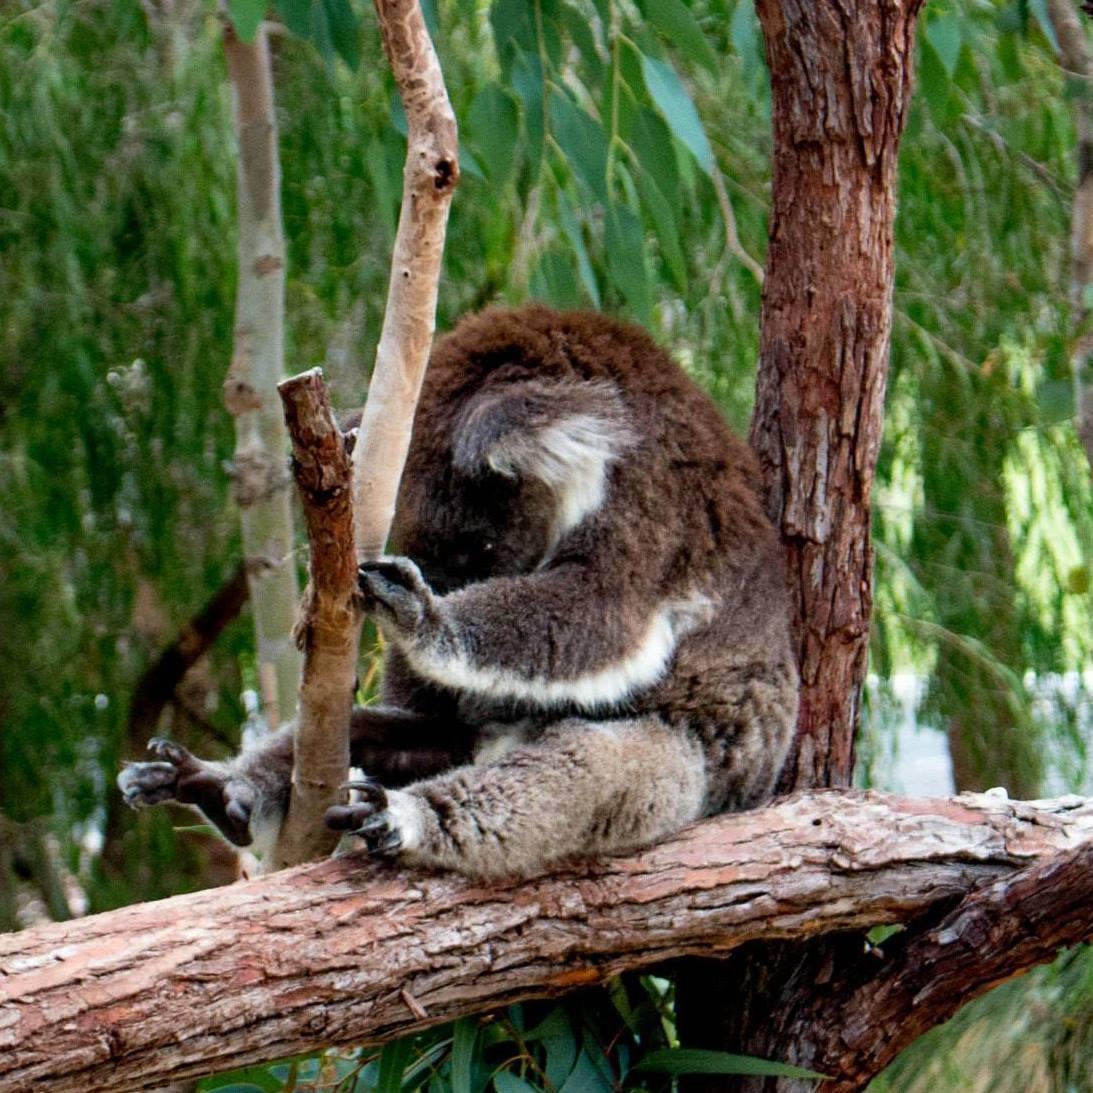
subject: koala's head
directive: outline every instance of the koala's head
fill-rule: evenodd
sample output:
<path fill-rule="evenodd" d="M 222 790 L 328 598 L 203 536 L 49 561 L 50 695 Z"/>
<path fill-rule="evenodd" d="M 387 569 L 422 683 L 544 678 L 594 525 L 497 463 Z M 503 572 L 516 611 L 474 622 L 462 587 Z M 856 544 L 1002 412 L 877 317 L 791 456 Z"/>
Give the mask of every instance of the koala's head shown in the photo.
<path fill-rule="evenodd" d="M 435 390 L 423 395 L 402 487 L 393 538 L 397 549 L 417 561 L 430 583 L 442 593 L 491 576 L 516 575 L 532 571 L 555 550 L 567 534 L 600 509 L 608 492 L 610 466 L 632 441 L 620 400 L 607 382 L 581 382 L 569 377 L 526 378 L 526 374 L 499 368 L 477 388 L 465 388 L 438 402 Z"/>

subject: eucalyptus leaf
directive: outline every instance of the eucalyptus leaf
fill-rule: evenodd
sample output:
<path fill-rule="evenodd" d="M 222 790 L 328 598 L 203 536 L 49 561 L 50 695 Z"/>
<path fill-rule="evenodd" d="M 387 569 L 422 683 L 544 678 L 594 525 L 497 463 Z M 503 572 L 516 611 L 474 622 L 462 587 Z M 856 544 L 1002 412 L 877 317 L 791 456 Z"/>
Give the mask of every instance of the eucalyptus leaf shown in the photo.
<path fill-rule="evenodd" d="M 664 197 L 650 173 L 640 169 L 634 174 L 643 207 L 653 221 L 658 245 L 674 284 L 681 293 L 686 293 L 688 284 L 686 263 L 680 243 L 675 211 L 673 205 Z"/>
<path fill-rule="evenodd" d="M 719 69 L 719 62 L 689 6 L 681 0 L 641 0 L 641 7 L 650 23 L 658 29 L 678 51 L 690 60 L 701 65 L 716 74 Z"/>
<path fill-rule="evenodd" d="M 600 125 L 571 100 L 563 90 L 555 89 L 549 99 L 552 134 L 565 156 L 569 165 L 600 201 L 607 201 L 606 167 L 607 163 L 607 137 Z"/>
<path fill-rule="evenodd" d="M 826 1076 L 803 1068 L 753 1057 L 703 1049 L 673 1048 L 654 1051 L 639 1061 L 631 1072 L 655 1072 L 675 1075 L 698 1074 L 722 1074 L 798 1078 L 817 1080 L 828 1080 Z"/>
<path fill-rule="evenodd" d="M 647 325 L 651 322 L 651 295 L 644 254 L 644 235 L 640 220 L 629 208 L 613 203 L 605 212 L 605 236 L 606 264 L 611 281 L 621 293 L 636 318 Z"/>
<path fill-rule="evenodd" d="M 477 150 L 483 167 L 491 182 L 500 188 L 508 181 L 514 169 L 519 125 L 519 108 L 510 94 L 497 84 L 491 83 L 480 89 L 467 112 L 466 134 Z"/>
<path fill-rule="evenodd" d="M 476 1046 L 478 1041 L 478 1021 L 474 1017 L 460 1018 L 454 1023 L 451 1065 L 451 1083 L 452 1093 L 472 1093 L 472 1077 Z"/>
<path fill-rule="evenodd" d="M 714 167 L 714 157 L 706 134 L 694 104 L 674 68 L 666 61 L 642 55 L 642 68 L 646 87 L 676 137 L 692 154 L 699 165 L 708 175 L 712 175 Z"/>
<path fill-rule="evenodd" d="M 530 1083 L 510 1071 L 501 1071 L 493 1076 L 493 1083 L 496 1093 L 542 1093 L 541 1087 Z"/>
<path fill-rule="evenodd" d="M 387 1043 L 380 1054 L 380 1065 L 376 1088 L 376 1093 L 401 1093 L 403 1076 L 410 1058 L 412 1046 L 412 1037 L 407 1036 Z"/>

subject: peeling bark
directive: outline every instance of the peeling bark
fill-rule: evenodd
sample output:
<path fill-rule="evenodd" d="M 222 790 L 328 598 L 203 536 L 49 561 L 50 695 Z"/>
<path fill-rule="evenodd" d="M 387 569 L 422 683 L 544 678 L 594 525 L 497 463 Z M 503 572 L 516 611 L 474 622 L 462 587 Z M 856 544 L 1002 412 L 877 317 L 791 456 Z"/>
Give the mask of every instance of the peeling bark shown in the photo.
<path fill-rule="evenodd" d="M 275 390 L 283 371 L 284 247 L 280 216 L 280 178 L 269 51 L 265 25 L 260 26 L 253 44 L 244 44 L 227 21 L 222 32 L 234 99 L 234 115 L 239 154 L 237 171 L 238 271 L 233 357 L 224 387 L 225 404 L 235 419 L 237 445 L 233 458 L 233 491 L 240 509 L 244 555 L 255 627 L 260 678 L 274 685 L 263 686 L 264 714 L 271 728 L 293 714 L 302 659 L 291 637 L 299 593 L 293 556 L 293 523 L 286 461 L 287 439 Z"/>
<path fill-rule="evenodd" d="M 1043 918 L 1024 919 L 1039 881 L 1055 894 L 1085 881 L 1071 874 L 1089 862 L 1068 852 L 1093 843 L 1093 801 L 1076 798 L 1024 804 L 978 795 L 923 801 L 872 793 L 830 791 L 797 795 L 767 808 L 702 822 L 640 855 L 598 861 L 537 880 L 485 886 L 452 876 L 394 871 L 353 856 L 283 871 L 270 877 L 0 937 L 0 1091 L 110 1090 L 119 1093 L 319 1047 L 377 1041 L 523 998 L 552 996 L 678 956 L 722 952 L 758 940 L 802 938 L 902 921 L 952 906 L 984 881 L 998 882 L 981 908 L 989 921 L 1005 916 L 994 972 L 1016 973 L 1045 955 L 1033 938 Z M 1093 934 L 1091 917 L 1065 913 L 1067 941 Z M 1054 879 L 1021 871 L 1039 862 L 1057 862 Z"/>
<path fill-rule="evenodd" d="M 279 384 L 287 428 L 292 440 L 293 466 L 306 520 L 310 550 L 310 577 L 296 634 L 305 657 L 295 733 L 296 755 L 289 808 L 268 864 L 269 871 L 328 855 L 335 847 L 339 836 L 326 828 L 321 819 L 327 807 L 336 802 L 339 786 L 345 781 L 349 764 L 349 725 L 355 688 L 361 615 L 356 603 L 356 572 L 351 495 L 351 461 L 331 409 L 321 370 L 314 369 Z"/>

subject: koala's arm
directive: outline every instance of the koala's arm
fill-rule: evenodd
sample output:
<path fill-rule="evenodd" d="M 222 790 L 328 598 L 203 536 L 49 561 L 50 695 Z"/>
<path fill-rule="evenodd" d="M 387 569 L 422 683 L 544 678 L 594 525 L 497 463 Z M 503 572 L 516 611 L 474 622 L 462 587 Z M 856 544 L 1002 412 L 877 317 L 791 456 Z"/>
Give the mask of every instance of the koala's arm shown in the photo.
<path fill-rule="evenodd" d="M 127 763 L 116 779 L 126 803 L 135 808 L 171 801 L 196 807 L 229 841 L 238 846 L 268 843 L 279 829 L 289 798 L 293 760 L 293 728 L 288 726 L 258 740 L 232 760 L 204 761 L 177 743 L 156 738 L 148 744 L 155 761 Z M 449 722 L 390 706 L 355 707 L 350 728 L 351 764 L 390 784 L 401 785 L 439 772 L 468 759 L 470 746 L 466 734 L 455 733 Z"/>
<path fill-rule="evenodd" d="M 556 564 L 524 576 L 491 578 L 444 597 L 434 596 L 412 561 L 393 557 L 361 567 L 361 589 L 366 604 L 415 672 L 432 682 L 492 698 L 548 706 L 575 705 L 586 710 L 613 705 L 659 680 L 670 661 L 678 640 L 710 610 L 709 600 L 659 600 L 643 580 L 610 575 L 603 566 L 573 561 Z"/>

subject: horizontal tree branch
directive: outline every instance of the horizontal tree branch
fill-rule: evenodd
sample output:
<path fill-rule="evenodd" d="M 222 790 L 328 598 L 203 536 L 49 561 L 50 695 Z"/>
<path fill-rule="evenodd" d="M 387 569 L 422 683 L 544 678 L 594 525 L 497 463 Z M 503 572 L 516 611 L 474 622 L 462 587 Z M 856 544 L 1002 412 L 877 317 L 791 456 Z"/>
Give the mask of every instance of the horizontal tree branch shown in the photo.
<path fill-rule="evenodd" d="M 859 974 L 862 963 L 849 975 L 839 976 L 833 981 L 823 1027 L 832 1031 L 832 1043 L 819 1045 L 824 1065 L 840 1079 L 824 1087 L 831 1093 L 849 1093 L 861 1089 L 908 1045 L 931 1028 L 952 1016 L 963 1004 L 1012 977 L 1015 971 L 1053 960 L 1059 950 L 1093 936 L 1093 840 L 969 893 L 954 910 L 929 929 L 915 932 L 904 943 L 895 939 L 865 977 Z"/>
<path fill-rule="evenodd" d="M 300 867 L 244 883 L 0 937 L 0 1091 L 131 1090 L 328 1045 L 372 1042 L 524 998 L 560 995 L 618 973 L 686 955 L 724 953 L 755 940 L 798 939 L 913 919 L 952 905 L 982 883 L 1021 878 L 1021 867 L 1052 860 L 1093 840 L 1093 801 L 1075 797 L 1024 804 L 982 794 L 924 801 L 855 790 L 798 793 L 764 809 L 708 820 L 637 856 L 601 860 L 533 881 L 483 885 L 447 875 L 402 872 L 370 864 L 357 855 Z M 1011 974 L 1044 957 L 1017 944 L 1029 928 L 1019 913 L 1011 925 Z M 1003 899 L 986 912 L 1007 920 L 1015 908 Z"/>

